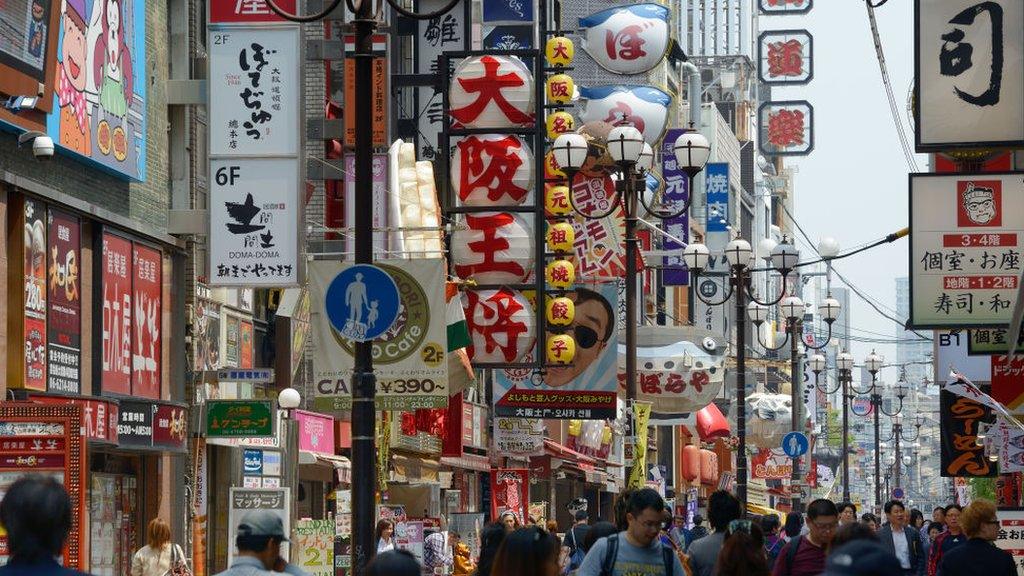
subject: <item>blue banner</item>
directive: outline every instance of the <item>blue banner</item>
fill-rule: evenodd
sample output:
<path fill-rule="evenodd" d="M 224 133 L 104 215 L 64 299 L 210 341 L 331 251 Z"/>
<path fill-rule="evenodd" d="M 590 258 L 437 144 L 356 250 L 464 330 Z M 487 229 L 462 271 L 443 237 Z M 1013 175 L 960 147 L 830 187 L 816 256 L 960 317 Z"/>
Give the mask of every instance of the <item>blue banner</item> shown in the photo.
<path fill-rule="evenodd" d="M 482 13 L 483 23 L 533 22 L 533 4 L 532 0 L 483 0 Z"/>
<path fill-rule="evenodd" d="M 533 25 L 498 25 L 484 35 L 483 45 L 483 49 L 510 50 L 527 49 L 532 47 L 533 33 Z"/>
<path fill-rule="evenodd" d="M 707 211 L 706 232 L 726 232 L 729 225 L 729 163 L 707 163 L 705 170 L 705 182 Z"/>
<path fill-rule="evenodd" d="M 667 131 L 662 144 L 662 176 L 665 188 L 664 195 L 664 203 L 667 210 L 677 211 L 689 197 L 689 176 L 679 169 L 673 149 L 676 139 L 688 130 L 680 128 L 674 128 Z M 663 250 L 679 252 L 677 256 L 668 256 L 664 258 L 664 265 L 673 268 L 663 271 L 663 283 L 667 286 L 677 286 L 688 285 L 688 270 L 683 268 L 684 264 L 681 256 L 684 246 L 676 241 L 666 238 L 663 245 Z M 688 243 L 688 210 L 677 217 L 664 220 L 664 231 Z"/>

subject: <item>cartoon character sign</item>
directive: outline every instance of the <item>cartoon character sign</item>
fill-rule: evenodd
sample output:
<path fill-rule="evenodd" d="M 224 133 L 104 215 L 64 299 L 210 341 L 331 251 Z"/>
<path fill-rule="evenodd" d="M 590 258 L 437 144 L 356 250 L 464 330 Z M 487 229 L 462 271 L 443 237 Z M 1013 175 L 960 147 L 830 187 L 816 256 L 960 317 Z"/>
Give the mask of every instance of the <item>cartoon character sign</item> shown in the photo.
<path fill-rule="evenodd" d="M 958 204 L 957 209 L 959 227 L 996 227 L 1002 225 L 1001 210 L 1001 181 L 997 180 L 989 181 L 961 181 L 957 182 L 958 194 Z"/>
<path fill-rule="evenodd" d="M 661 62 L 668 50 L 670 35 L 668 27 L 669 9 L 657 4 L 638 4 L 629 6 L 606 9 L 579 20 L 580 27 L 586 29 L 583 47 L 600 66 L 611 72 L 619 74 L 640 74 L 653 68 Z"/>
<path fill-rule="evenodd" d="M 85 157 L 131 179 L 141 181 L 145 179 L 145 82 L 137 81 L 145 69 L 145 3 L 139 0 L 65 0 L 61 14 L 57 88 L 55 92 L 56 106 L 47 120 L 48 132 L 61 147 Z"/>

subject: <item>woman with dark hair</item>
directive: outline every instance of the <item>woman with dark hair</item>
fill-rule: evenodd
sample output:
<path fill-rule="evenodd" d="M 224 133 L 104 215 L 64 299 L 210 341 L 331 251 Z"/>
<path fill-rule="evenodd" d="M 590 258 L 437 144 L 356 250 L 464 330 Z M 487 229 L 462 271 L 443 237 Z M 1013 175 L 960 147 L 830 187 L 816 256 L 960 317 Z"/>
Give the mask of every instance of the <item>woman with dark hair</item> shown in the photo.
<path fill-rule="evenodd" d="M 0 574 L 7 576 L 84 576 L 81 572 L 61 567 L 55 559 L 61 554 L 72 525 L 71 501 L 64 487 L 54 479 L 31 473 L 19 479 L 11 485 L 0 504 L 0 522 L 7 531 L 7 544 L 10 557 L 8 563 L 0 568 Z"/>
<path fill-rule="evenodd" d="M 762 530 L 758 525 L 749 520 L 732 520 L 725 533 L 725 541 L 717 560 L 715 572 L 718 576 L 766 576 L 770 574 L 764 549 L 764 539 Z"/>
<path fill-rule="evenodd" d="M 803 518 L 801 514 L 797 513 L 791 513 L 787 515 L 784 527 L 785 538 L 787 542 L 800 535 L 803 527 Z"/>
<path fill-rule="evenodd" d="M 604 521 L 600 521 L 591 526 L 581 544 L 583 551 L 588 552 L 599 539 L 605 537 L 615 534 L 619 531 L 615 525 L 610 522 Z"/>
<path fill-rule="evenodd" d="M 919 533 L 923 526 L 925 521 L 923 514 L 921 510 L 914 508 L 916 509 L 911 509 L 909 519 L 909 526 L 919 531 Z"/>
<path fill-rule="evenodd" d="M 614 510 L 615 525 L 619 531 L 624 531 L 628 529 L 628 524 L 626 516 L 630 498 L 635 491 L 632 489 L 627 489 L 619 494 L 619 496 L 615 501 L 613 506 Z"/>
<path fill-rule="evenodd" d="M 488 525 L 483 528 L 480 534 L 480 552 L 475 576 L 491 576 L 493 566 L 497 552 L 507 533 L 505 525 L 497 522 Z"/>
<path fill-rule="evenodd" d="M 877 517 L 871 513 L 864 513 L 861 517 L 861 522 L 867 526 L 871 529 L 873 533 L 877 533 L 879 527 L 879 521 Z"/>
<path fill-rule="evenodd" d="M 517 530 L 507 535 L 498 550 L 491 573 L 494 576 L 557 576 L 559 572 L 558 562 L 559 544 L 556 538 L 537 526 L 532 526 Z"/>
<path fill-rule="evenodd" d="M 367 565 L 364 572 L 365 576 L 421 576 L 421 567 L 412 554 L 406 550 L 389 550 L 375 556 Z"/>
<path fill-rule="evenodd" d="M 831 549 L 835 549 L 849 542 L 857 540 L 866 540 L 874 542 L 879 541 L 874 530 L 865 523 L 853 522 L 855 523 L 841 525 L 836 532 L 831 544 Z"/>
<path fill-rule="evenodd" d="M 760 524 L 764 539 L 764 550 L 768 567 L 770 569 L 772 568 L 782 547 L 785 545 L 785 541 L 779 533 L 781 522 L 779 516 L 775 514 L 769 514 L 761 517 Z"/>
<path fill-rule="evenodd" d="M 387 551 L 395 549 L 394 536 L 394 523 L 388 519 L 380 519 L 377 524 L 375 531 L 376 553 L 380 554 Z"/>

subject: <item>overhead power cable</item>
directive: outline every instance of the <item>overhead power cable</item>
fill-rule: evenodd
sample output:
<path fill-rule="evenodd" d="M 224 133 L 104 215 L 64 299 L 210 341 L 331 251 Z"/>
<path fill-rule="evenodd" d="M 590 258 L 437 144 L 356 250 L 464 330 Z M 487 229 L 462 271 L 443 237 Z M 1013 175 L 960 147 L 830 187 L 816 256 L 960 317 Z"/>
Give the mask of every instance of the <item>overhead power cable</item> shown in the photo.
<path fill-rule="evenodd" d="M 887 0 L 882 0 L 876 4 L 872 4 L 871 0 L 865 0 L 876 55 L 891 114 L 906 161 L 911 172 L 919 171 L 914 155 L 914 151 L 900 117 L 899 110 L 886 65 L 874 11 L 875 8 L 881 6 Z"/>

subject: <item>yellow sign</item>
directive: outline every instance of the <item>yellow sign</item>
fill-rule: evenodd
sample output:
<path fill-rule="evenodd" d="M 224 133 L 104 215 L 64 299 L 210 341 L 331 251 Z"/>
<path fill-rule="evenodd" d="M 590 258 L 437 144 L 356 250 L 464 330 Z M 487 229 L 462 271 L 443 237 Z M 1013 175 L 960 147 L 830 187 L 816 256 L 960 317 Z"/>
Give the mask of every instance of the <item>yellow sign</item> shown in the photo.
<path fill-rule="evenodd" d="M 646 486 L 646 461 L 648 430 L 652 406 L 650 402 L 633 402 L 635 446 L 634 444 L 633 467 L 626 488 L 641 489 Z"/>

